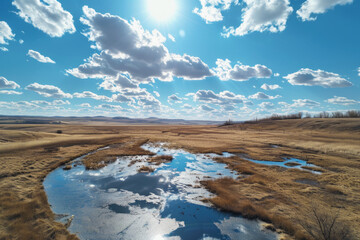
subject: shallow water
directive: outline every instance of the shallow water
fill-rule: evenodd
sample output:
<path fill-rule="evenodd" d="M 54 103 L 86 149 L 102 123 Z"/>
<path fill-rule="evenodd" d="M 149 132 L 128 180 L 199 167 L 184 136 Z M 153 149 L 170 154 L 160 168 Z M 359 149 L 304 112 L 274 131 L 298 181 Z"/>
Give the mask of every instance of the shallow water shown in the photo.
<path fill-rule="evenodd" d="M 274 166 L 278 166 L 286 168 L 296 168 L 302 170 L 311 172 L 315 174 L 321 174 L 321 172 L 319 171 L 311 170 L 303 168 L 304 167 L 318 167 L 317 165 L 311 164 L 304 160 L 293 158 L 282 158 L 285 160 L 281 162 L 275 161 L 267 161 L 255 160 L 247 157 L 241 156 L 244 159 L 248 161 L 254 162 L 254 163 L 267 165 Z M 290 163 L 294 163 L 294 166 L 292 166 L 286 165 Z"/>
<path fill-rule="evenodd" d="M 69 229 L 72 233 L 76 233 L 81 239 L 250 239 L 276 239 L 277 235 L 267 230 L 262 231 L 258 221 L 248 220 L 230 213 L 220 212 L 199 200 L 212 196 L 208 191 L 201 187 L 199 181 L 209 178 L 230 177 L 235 178 L 239 177 L 223 164 L 215 162 L 212 158 L 221 156 L 226 157 L 231 154 L 218 155 L 214 154 L 192 154 L 182 150 L 167 149 L 161 144 L 156 146 L 147 144 L 142 147 L 157 154 L 172 155 L 174 158 L 172 162 L 153 167 L 157 169 L 152 173 L 138 173 L 137 169 L 141 166 L 149 164 L 145 161 L 149 156 L 121 157 L 114 163 L 100 170 L 88 171 L 80 164 L 81 158 L 74 160 L 72 170 L 66 171 L 59 168 L 48 175 L 44 182 L 44 186 L 53 211 L 58 214 L 75 215 Z M 131 166 L 127 166 L 134 159 L 141 161 Z"/>

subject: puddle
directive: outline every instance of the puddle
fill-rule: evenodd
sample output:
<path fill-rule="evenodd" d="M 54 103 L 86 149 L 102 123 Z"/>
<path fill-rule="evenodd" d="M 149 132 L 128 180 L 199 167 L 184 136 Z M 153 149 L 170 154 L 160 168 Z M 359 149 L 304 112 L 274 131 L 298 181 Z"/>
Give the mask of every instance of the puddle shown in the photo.
<path fill-rule="evenodd" d="M 273 148 L 279 148 L 280 146 L 279 145 L 271 144 L 270 147 Z"/>
<path fill-rule="evenodd" d="M 248 161 L 250 161 L 259 164 L 274 166 L 278 166 L 286 168 L 295 168 L 311 172 L 315 174 L 321 174 L 322 172 L 314 170 L 306 169 L 302 167 L 312 167 L 319 168 L 317 165 L 311 164 L 304 160 L 293 158 L 282 158 L 285 160 L 281 162 L 275 161 L 267 161 L 255 160 L 241 155 L 240 157 Z"/>
<path fill-rule="evenodd" d="M 142 147 L 159 155 L 171 155 L 175 158 L 171 162 L 158 165 L 151 165 L 156 171 L 149 173 L 138 173 L 137 169 L 142 166 L 150 166 L 145 160 L 151 156 L 118 157 L 117 161 L 99 170 L 93 171 L 88 171 L 79 163 L 83 157 L 74 160 L 72 169 L 65 171 L 59 168 L 50 173 L 44 181 L 44 187 L 53 211 L 58 214 L 75 216 L 68 230 L 77 234 L 80 239 L 221 239 L 277 239 L 277 235 L 269 230 L 262 231 L 259 221 L 245 219 L 236 215 L 219 211 L 202 202 L 201 199 L 213 196 L 207 190 L 199 186 L 199 181 L 208 178 L 230 177 L 237 178 L 237 174 L 226 168 L 225 164 L 214 162 L 212 158 L 231 156 L 227 152 L 222 155 L 212 154 L 192 154 L 182 150 L 167 149 L 164 144 L 156 145 L 147 144 Z M 132 160 L 139 160 L 135 164 L 128 166 Z"/>

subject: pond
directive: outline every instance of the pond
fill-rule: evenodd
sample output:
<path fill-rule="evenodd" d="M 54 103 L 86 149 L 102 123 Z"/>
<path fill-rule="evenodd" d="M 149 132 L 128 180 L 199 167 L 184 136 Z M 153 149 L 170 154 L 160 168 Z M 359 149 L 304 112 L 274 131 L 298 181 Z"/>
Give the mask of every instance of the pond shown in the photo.
<path fill-rule="evenodd" d="M 319 168 L 320 171 L 320 168 L 316 165 L 308 163 L 307 161 L 295 158 L 283 158 L 284 161 L 270 161 L 264 160 L 266 161 L 260 160 L 256 160 L 246 157 L 243 155 L 238 155 L 245 160 L 253 162 L 259 164 L 267 165 L 272 166 L 278 166 L 286 168 L 294 168 L 306 171 L 308 171 L 314 174 L 320 174 L 323 172 L 319 171 L 310 169 L 303 168 L 305 167 L 314 168 Z"/>
<path fill-rule="evenodd" d="M 146 144 L 142 147 L 159 155 L 172 155 L 174 159 L 170 162 L 151 166 L 156 169 L 151 173 L 138 173 L 139 166 L 149 166 L 146 160 L 150 156 L 131 156 L 119 157 L 117 161 L 99 170 L 89 171 L 80 163 L 83 157 L 76 159 L 72 162 L 73 168 L 67 172 L 59 168 L 50 173 L 44 181 L 44 186 L 52 209 L 59 217 L 59 221 L 64 221 L 71 216 L 74 217 L 68 231 L 76 234 L 81 239 L 214 239 L 277 239 L 277 234 L 261 228 L 259 221 L 245 219 L 237 215 L 219 211 L 200 200 L 213 196 L 199 184 L 201 180 L 212 178 L 227 177 L 238 178 L 237 174 L 226 168 L 225 164 L 214 162 L 213 158 L 230 156 L 230 154 L 192 154 L 180 149 L 169 149 L 163 144 Z M 134 160 L 138 160 L 134 165 L 129 164 Z"/>

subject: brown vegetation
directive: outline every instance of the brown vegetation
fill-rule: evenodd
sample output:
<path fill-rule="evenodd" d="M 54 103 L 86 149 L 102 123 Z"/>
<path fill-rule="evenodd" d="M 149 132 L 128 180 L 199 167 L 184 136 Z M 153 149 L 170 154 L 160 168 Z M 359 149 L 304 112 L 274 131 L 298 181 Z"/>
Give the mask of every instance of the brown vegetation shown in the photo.
<path fill-rule="evenodd" d="M 151 167 L 147 166 L 141 166 L 138 170 L 138 172 L 153 172 L 155 169 Z"/>
<path fill-rule="evenodd" d="M 306 210 L 314 203 L 318 204 L 327 212 L 339 211 L 338 220 L 352 228 L 356 237 L 360 239 L 360 231 L 357 227 L 360 223 L 360 147 L 360 121 L 356 119 L 327 119 L 306 119 L 284 120 L 219 127 L 215 126 L 119 126 L 53 125 L 39 124 L 35 125 L 9 124 L 0 125 L 0 160 L 2 167 L 0 171 L 0 239 L 76 239 L 75 235 L 68 234 L 65 225 L 55 222 L 42 185 L 43 180 L 50 171 L 67 163 L 77 157 L 105 146 L 109 148 L 84 158 L 84 164 L 90 169 L 96 169 L 104 166 L 118 156 L 125 155 L 151 154 L 138 147 L 146 141 L 155 142 L 168 142 L 173 148 L 183 148 L 195 153 L 221 153 L 225 151 L 236 153 L 234 157 L 217 159 L 241 174 L 237 180 L 228 179 L 203 182 L 205 186 L 217 195 L 209 201 L 216 206 L 227 211 L 234 211 L 249 217 L 257 217 L 268 221 L 300 238 L 308 234 L 299 223 L 299 219 L 307 221 Z M 242 155 L 259 160 L 282 161 L 283 157 L 293 157 L 305 160 L 322 168 L 324 172 L 320 175 L 297 169 L 286 169 L 281 167 L 260 165 L 244 160 Z M 318 183 L 313 185 L 296 182 L 301 178 Z M 56 130 L 62 130 L 63 134 L 56 134 Z M 272 145 L 281 146 L 275 149 Z"/>
<path fill-rule="evenodd" d="M 172 161 L 173 160 L 173 156 L 169 155 L 159 155 L 155 156 L 151 158 L 150 158 L 149 162 L 155 164 L 155 165 L 159 165 L 163 163 L 167 163 Z"/>

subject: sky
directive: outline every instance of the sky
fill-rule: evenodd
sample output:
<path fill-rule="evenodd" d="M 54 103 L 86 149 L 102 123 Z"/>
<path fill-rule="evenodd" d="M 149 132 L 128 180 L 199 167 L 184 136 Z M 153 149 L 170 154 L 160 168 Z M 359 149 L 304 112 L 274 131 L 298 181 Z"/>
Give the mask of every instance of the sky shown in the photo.
<path fill-rule="evenodd" d="M 313 114 L 322 111 L 360 110 L 360 1 L 354 0 L 120 0 L 1 0 L 0 5 L 0 115 L 74 116 L 117 116 L 137 118 L 150 117 L 215 120 L 246 120 L 277 114 L 287 114 L 301 111 Z"/>

